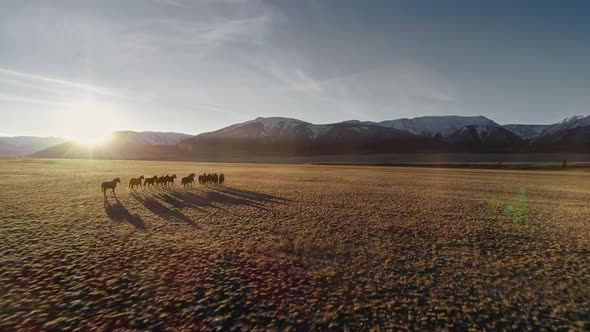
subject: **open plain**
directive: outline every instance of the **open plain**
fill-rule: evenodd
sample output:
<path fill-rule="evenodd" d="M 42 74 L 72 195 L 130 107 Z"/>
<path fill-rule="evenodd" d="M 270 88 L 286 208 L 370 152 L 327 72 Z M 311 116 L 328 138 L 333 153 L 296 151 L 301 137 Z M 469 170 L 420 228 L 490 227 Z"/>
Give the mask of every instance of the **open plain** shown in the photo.
<path fill-rule="evenodd" d="M 154 162 L 29 159 L 0 159 L 0 330 L 111 330 L 116 329 L 167 330 L 434 330 L 502 330 L 506 329 L 589 330 L 590 322 L 590 171 L 547 171 L 401 168 L 387 167 Z M 217 172 L 226 174 L 225 186 L 200 186 L 182 190 L 178 181 L 174 188 L 127 191 L 130 177 L 175 174 L 181 177 L 191 173 Z M 101 193 L 100 182 L 118 177 L 123 181 L 114 195 Z"/>

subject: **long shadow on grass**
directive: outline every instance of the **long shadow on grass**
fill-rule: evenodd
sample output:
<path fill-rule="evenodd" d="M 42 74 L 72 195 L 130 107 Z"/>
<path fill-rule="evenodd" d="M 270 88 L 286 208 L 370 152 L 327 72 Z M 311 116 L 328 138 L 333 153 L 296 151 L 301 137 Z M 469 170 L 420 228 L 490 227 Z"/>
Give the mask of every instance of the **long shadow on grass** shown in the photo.
<path fill-rule="evenodd" d="M 224 205 L 243 205 L 252 207 L 263 210 L 269 210 L 265 206 L 257 201 L 227 194 L 221 191 L 212 190 L 214 191 L 206 191 L 206 197 L 210 202 L 214 203 L 218 203 Z"/>
<path fill-rule="evenodd" d="M 290 201 L 290 200 L 277 196 L 240 189 L 233 188 L 229 187 L 214 187 L 215 190 L 222 193 L 233 196 L 243 199 L 256 202 L 286 202 Z"/>
<path fill-rule="evenodd" d="M 205 212 L 204 208 L 213 208 L 225 210 L 224 206 L 235 205 L 240 205 L 252 207 L 263 210 L 269 210 L 265 206 L 266 203 L 283 203 L 289 200 L 280 197 L 266 194 L 226 187 L 202 187 L 199 189 L 193 188 L 181 189 L 165 188 L 147 193 L 132 193 L 132 197 L 138 200 L 152 212 L 163 217 L 176 217 L 179 219 L 190 219 L 184 216 L 178 209 L 190 208 Z M 174 209 L 167 207 L 171 205 Z"/>
<path fill-rule="evenodd" d="M 176 209 L 172 209 L 165 205 L 160 202 L 157 198 L 157 196 L 153 196 L 146 194 L 134 193 L 129 194 L 143 205 L 150 211 L 155 214 L 165 219 L 171 219 L 180 221 L 188 224 L 192 226 L 196 226 L 196 223 L 191 219 Z"/>
<path fill-rule="evenodd" d="M 186 207 L 200 209 L 207 207 L 222 209 L 226 205 L 243 205 L 265 210 L 269 210 L 263 205 L 268 202 L 284 202 L 288 200 L 279 197 L 265 194 L 222 187 L 204 187 L 205 191 L 201 190 L 195 191 L 191 188 L 186 190 L 171 190 L 156 195 L 156 197 L 173 206 L 180 208 Z"/>
<path fill-rule="evenodd" d="M 201 210 L 204 207 L 211 207 L 220 208 L 213 204 L 203 196 L 193 192 L 184 190 L 179 191 L 171 191 L 160 195 L 164 197 L 162 199 L 174 200 L 185 207 L 194 208 Z"/>
<path fill-rule="evenodd" d="M 116 196 L 114 196 L 115 201 L 114 205 L 110 203 L 106 196 L 104 198 L 104 205 L 105 211 L 107 215 L 112 221 L 119 222 L 126 222 L 132 225 L 141 230 L 145 230 L 145 224 L 141 217 L 136 214 L 131 214 L 120 202 Z"/>

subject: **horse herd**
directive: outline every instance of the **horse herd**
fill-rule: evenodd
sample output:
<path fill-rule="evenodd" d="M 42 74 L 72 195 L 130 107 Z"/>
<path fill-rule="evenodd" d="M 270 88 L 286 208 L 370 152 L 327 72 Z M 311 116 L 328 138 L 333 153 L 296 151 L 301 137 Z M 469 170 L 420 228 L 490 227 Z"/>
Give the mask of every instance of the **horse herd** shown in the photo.
<path fill-rule="evenodd" d="M 166 188 L 174 186 L 177 176 L 175 174 L 171 175 L 155 176 L 148 178 L 146 178 L 142 175 L 137 178 L 133 178 L 129 180 L 128 189 L 133 191 L 137 188 Z M 219 174 L 216 173 L 210 174 L 205 173 L 197 176 L 195 173 L 190 173 L 188 176 L 181 178 L 181 185 L 185 188 L 194 186 L 196 176 L 200 185 L 222 185 L 225 181 L 225 177 L 223 173 Z M 111 181 L 102 182 L 101 189 L 105 196 L 108 189 L 115 193 L 115 189 L 118 183 L 121 183 L 121 179 L 117 177 Z"/>

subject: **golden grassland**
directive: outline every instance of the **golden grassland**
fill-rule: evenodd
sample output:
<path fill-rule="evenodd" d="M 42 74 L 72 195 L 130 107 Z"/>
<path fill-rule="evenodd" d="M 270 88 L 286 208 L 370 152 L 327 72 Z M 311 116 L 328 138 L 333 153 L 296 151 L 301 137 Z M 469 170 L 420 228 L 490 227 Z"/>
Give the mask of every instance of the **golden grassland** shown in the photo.
<path fill-rule="evenodd" d="M 0 330 L 112 330 L 118 328 L 158 330 L 344 330 L 521 329 L 582 330 L 590 328 L 590 173 L 581 171 L 535 171 L 438 169 L 340 166 L 175 163 L 166 162 L 0 159 Z M 176 188 L 127 192 L 126 185 L 130 177 L 175 174 L 181 177 L 191 172 L 224 172 L 227 185 L 218 187 Z M 123 181 L 115 196 L 102 197 L 99 183 L 119 176 Z"/>

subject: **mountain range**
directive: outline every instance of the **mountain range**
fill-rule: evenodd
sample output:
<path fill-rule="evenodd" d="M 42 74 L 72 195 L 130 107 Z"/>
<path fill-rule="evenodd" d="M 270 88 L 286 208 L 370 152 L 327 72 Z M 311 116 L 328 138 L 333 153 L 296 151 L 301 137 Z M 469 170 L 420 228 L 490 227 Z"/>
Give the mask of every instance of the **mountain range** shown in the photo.
<path fill-rule="evenodd" d="M 12 137 L 4 136 L 0 136 L 0 156 L 24 156 L 64 142 L 67 140 L 59 137 L 47 137 L 25 136 L 18 136 Z"/>
<path fill-rule="evenodd" d="M 511 152 L 588 152 L 590 147 L 590 116 L 572 116 L 554 124 L 546 125 L 513 124 L 501 125 L 483 116 L 426 116 L 409 119 L 400 119 L 377 122 L 353 120 L 329 124 L 314 124 L 300 120 L 280 117 L 258 118 L 194 136 L 185 134 L 174 133 L 119 131 L 114 133 L 109 141 L 92 148 L 57 138 L 34 138 L 45 144 L 18 149 L 6 142 L 17 138 L 0 137 L 0 155 L 29 155 L 33 157 L 121 159 L 159 159 L 190 160 L 205 155 L 312 155 L 335 154 L 475 152 L 480 153 Z"/>

